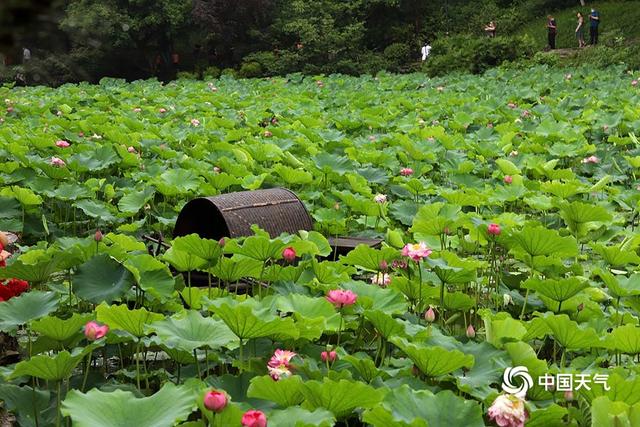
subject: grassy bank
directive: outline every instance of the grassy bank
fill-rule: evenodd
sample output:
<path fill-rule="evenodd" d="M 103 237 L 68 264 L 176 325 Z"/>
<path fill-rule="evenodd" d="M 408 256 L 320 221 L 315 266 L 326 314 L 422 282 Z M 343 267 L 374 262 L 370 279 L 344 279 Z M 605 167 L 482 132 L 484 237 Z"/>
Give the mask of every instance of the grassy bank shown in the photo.
<path fill-rule="evenodd" d="M 585 16 L 585 39 L 588 43 L 589 31 L 588 15 L 592 6 L 599 11 L 601 22 L 600 28 L 601 42 L 606 43 L 614 43 L 616 38 L 622 37 L 627 40 L 640 40 L 640 1 L 619 1 L 615 2 L 589 2 L 583 7 L 577 4 L 576 7 L 553 13 L 558 27 L 557 48 L 577 48 L 577 41 L 575 35 L 575 28 L 577 24 L 576 12 L 581 11 Z M 540 44 L 541 48 L 546 46 L 547 40 L 546 17 L 541 17 L 526 24 L 521 31 L 522 35 L 526 34 L 530 36 Z"/>

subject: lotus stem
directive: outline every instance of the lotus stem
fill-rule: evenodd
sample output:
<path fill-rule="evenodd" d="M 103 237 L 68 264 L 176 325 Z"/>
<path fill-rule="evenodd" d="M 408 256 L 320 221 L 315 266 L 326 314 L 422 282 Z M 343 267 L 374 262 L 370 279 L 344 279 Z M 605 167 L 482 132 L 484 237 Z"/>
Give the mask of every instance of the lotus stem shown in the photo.
<path fill-rule="evenodd" d="M 85 371 L 84 369 L 83 381 L 80 390 L 82 392 L 84 392 L 88 375 L 88 373 L 90 369 L 92 356 L 93 350 L 91 350 L 88 355 L 86 362 Z"/>

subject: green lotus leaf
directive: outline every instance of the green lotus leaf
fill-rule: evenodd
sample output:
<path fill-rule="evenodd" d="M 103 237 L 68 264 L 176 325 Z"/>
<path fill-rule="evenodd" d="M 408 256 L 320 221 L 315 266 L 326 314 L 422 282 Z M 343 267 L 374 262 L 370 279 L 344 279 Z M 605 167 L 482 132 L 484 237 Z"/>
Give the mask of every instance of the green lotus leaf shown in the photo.
<path fill-rule="evenodd" d="M 495 161 L 498 166 L 503 174 L 508 175 L 520 175 L 521 173 L 520 169 L 514 164 L 510 161 L 506 159 L 500 158 Z"/>
<path fill-rule="evenodd" d="M 360 352 L 352 355 L 346 355 L 340 358 L 344 361 L 351 364 L 357 371 L 365 382 L 370 383 L 377 377 L 385 375 L 381 370 L 377 368 L 373 360 L 365 353 Z"/>
<path fill-rule="evenodd" d="M 53 292 L 48 292 L 32 291 L 24 293 L 5 302 L 0 303 L 0 331 L 5 332 L 11 331 L 20 325 L 26 324 L 34 320 L 41 318 L 54 311 L 58 306 L 58 296 Z"/>
<path fill-rule="evenodd" d="M 175 285 L 175 281 L 168 267 L 157 259 L 147 254 L 141 254 L 139 255 L 129 255 L 126 260 L 124 265 L 132 274 L 139 286 L 143 290 L 164 298 L 168 298 L 172 295 Z"/>
<path fill-rule="evenodd" d="M 126 194 L 120 199 L 118 203 L 118 207 L 119 211 L 123 213 L 127 216 L 132 216 L 138 213 L 144 206 L 155 194 L 155 189 L 152 187 L 146 187 L 140 191 L 134 191 Z"/>
<path fill-rule="evenodd" d="M 48 316 L 35 321 L 31 323 L 31 329 L 34 331 L 54 340 L 62 342 L 67 340 L 81 333 L 82 329 L 86 323 L 92 319 L 92 315 L 88 314 L 73 313 L 71 317 L 67 319 L 63 319 L 53 316 Z"/>
<path fill-rule="evenodd" d="M 521 324 L 523 323 L 504 314 L 501 313 L 495 317 L 484 315 L 482 316 L 484 321 L 485 328 L 486 340 L 497 348 L 503 348 L 505 342 L 517 341 L 523 338 L 527 332 L 527 328 Z"/>
<path fill-rule="evenodd" d="M 16 420 L 19 426 L 24 427 L 34 427 L 48 423 L 53 424 L 55 420 L 54 407 L 50 407 L 50 392 L 25 386 L 20 387 L 12 384 L 0 384 L 0 397 L 6 410 L 10 411 L 16 415 Z"/>
<path fill-rule="evenodd" d="M 134 425 L 138 427 L 173 427 L 177 422 L 186 420 L 189 415 L 193 410 L 195 405 L 192 392 L 189 388 L 177 386 L 168 381 L 158 392 L 148 397 L 138 398 L 131 392 L 119 390 L 111 392 L 105 392 L 93 389 L 86 393 L 82 393 L 76 390 L 71 390 L 62 404 L 62 413 L 71 418 L 74 426 L 83 427 L 118 427 Z"/>
<path fill-rule="evenodd" d="M 393 337 L 388 340 L 397 346 L 411 359 L 424 375 L 432 378 L 448 374 L 463 367 L 472 368 L 474 364 L 474 357 L 455 350 L 450 351 L 438 346 L 428 346 L 410 343 L 406 339 L 398 337 Z"/>
<path fill-rule="evenodd" d="M 189 310 L 160 321 L 154 322 L 146 327 L 146 332 L 155 332 L 160 339 L 161 343 L 168 347 L 190 352 L 198 348 L 202 348 L 207 347 L 211 349 L 216 349 L 230 344 L 235 342 L 236 337 L 223 322 L 215 320 L 209 317 L 202 317 L 199 312 L 193 310 Z"/>
<path fill-rule="evenodd" d="M 560 208 L 560 215 L 565 222 L 567 226 L 571 231 L 580 235 L 584 234 L 585 230 L 584 225 L 591 222 L 605 222 L 611 220 L 612 216 L 608 210 L 602 206 L 580 202 L 573 202 L 569 203 L 563 203 Z"/>
<path fill-rule="evenodd" d="M 593 274 L 600 277 L 614 297 L 626 297 L 640 295 L 640 274 L 636 273 L 628 277 L 624 276 L 614 275 L 607 271 L 598 268 L 593 271 Z"/>
<path fill-rule="evenodd" d="M 377 389 L 356 381 L 345 380 L 345 379 L 337 381 L 326 378 L 322 382 L 316 381 L 308 381 L 303 384 L 301 391 L 304 397 L 302 407 L 309 410 L 314 410 L 323 408 L 333 413 L 338 420 L 347 417 L 357 408 L 367 409 L 371 408 L 380 403 L 385 395 L 385 390 Z"/>
<path fill-rule="evenodd" d="M 223 257 L 210 271 L 213 275 L 228 283 L 232 283 L 246 277 L 252 277 L 259 278 L 263 263 L 264 262 L 257 260 L 238 256 L 234 256 L 230 258 Z"/>
<path fill-rule="evenodd" d="M 17 378 L 21 376 L 29 376 L 49 381 L 61 381 L 70 377 L 73 371 L 86 354 L 93 350 L 94 346 L 87 346 L 79 352 L 71 353 L 67 351 L 62 351 L 52 356 L 44 354 L 34 356 L 27 360 L 18 363 L 11 374 L 9 378 Z"/>
<path fill-rule="evenodd" d="M 0 279 L 5 279 L 16 278 L 24 280 L 34 284 L 46 282 L 53 273 L 57 271 L 62 260 L 60 255 L 57 255 L 49 259 L 44 258 L 31 263 L 27 263 L 27 258 L 24 262 L 22 258 L 15 261 L 10 264 L 5 268 L 0 268 Z M 25 255 L 29 253 L 28 251 Z"/>
<path fill-rule="evenodd" d="M 556 231 L 547 229 L 540 226 L 525 226 L 523 229 L 512 234 L 508 242 L 510 249 L 516 253 L 522 252 L 530 257 L 528 259 L 530 262 L 532 257 L 545 256 L 553 255 L 563 257 L 568 257 L 577 255 L 578 251 L 577 243 L 573 237 L 560 237 Z"/>
<path fill-rule="evenodd" d="M 97 319 L 100 323 L 107 324 L 111 330 L 123 330 L 138 338 L 142 337 L 146 335 L 145 326 L 159 320 L 163 319 L 164 315 L 157 313 L 150 312 L 143 308 L 131 310 L 125 305 L 109 305 L 102 303 L 96 307 Z"/>
<path fill-rule="evenodd" d="M 387 339 L 396 336 L 402 336 L 407 337 L 405 330 L 405 326 L 401 320 L 392 318 L 391 316 L 379 310 L 367 310 L 363 316 L 372 323 L 378 333 Z"/>
<path fill-rule="evenodd" d="M 553 425 L 560 425 L 564 424 L 564 418 L 567 414 L 567 409 L 556 404 L 553 404 L 543 409 L 539 408 L 529 413 L 529 418 L 526 422 L 527 427 L 533 426 L 538 427 L 545 427 Z"/>
<path fill-rule="evenodd" d="M 556 280 L 552 279 L 542 279 L 533 277 L 522 283 L 522 288 L 527 289 L 531 289 L 544 296 L 552 299 L 557 302 L 563 302 L 576 295 L 584 289 L 589 288 L 589 283 L 576 277 L 565 278 Z"/>
<path fill-rule="evenodd" d="M 102 302 L 112 302 L 119 299 L 133 284 L 133 278 L 130 272 L 122 265 L 106 254 L 99 254 L 88 261 L 79 267 L 73 282 L 73 291 L 81 299 L 98 304 Z"/>
<path fill-rule="evenodd" d="M 222 248 L 218 242 L 210 239 L 201 238 L 198 234 L 191 234 L 187 236 L 177 237 L 172 243 L 173 247 L 180 251 L 185 252 L 208 261 L 211 266 L 217 262 L 222 253 Z"/>
<path fill-rule="evenodd" d="M 479 343 L 470 341 L 462 347 L 465 353 L 474 356 L 474 366 L 462 376 L 456 378 L 458 389 L 475 397 L 481 401 L 485 400 L 496 391 L 491 385 L 501 384 L 503 372 L 506 367 L 511 366 L 511 360 L 507 353 L 503 350 L 497 349 L 486 342 Z"/>
<path fill-rule="evenodd" d="M 615 426 L 631 426 L 640 425 L 640 404 L 630 406 L 624 402 L 612 401 L 607 397 L 602 396 L 594 399 L 591 408 L 591 414 L 592 426 L 614 427 Z"/>
<path fill-rule="evenodd" d="M 277 317 L 269 313 L 267 308 L 259 307 L 254 300 L 250 300 L 240 303 L 227 299 L 217 299 L 209 309 L 213 311 L 220 319 L 222 319 L 232 332 L 241 340 L 264 337 L 281 337 L 296 338 L 300 335 L 292 318 L 283 318 Z"/>
<path fill-rule="evenodd" d="M 332 413 L 326 410 L 320 408 L 313 411 L 309 411 L 299 407 L 288 407 L 290 408 L 279 410 L 273 410 L 267 415 L 269 426 L 282 427 L 330 427 L 334 425 L 336 420 Z"/>
<path fill-rule="evenodd" d="M 628 324 L 616 328 L 609 334 L 605 337 L 604 344 L 607 348 L 618 351 L 625 354 L 635 355 L 640 353 L 640 328 L 639 328 L 632 324 Z"/>
<path fill-rule="evenodd" d="M 280 240 L 270 240 L 269 238 L 261 236 L 251 236 L 246 239 L 240 247 L 235 240 L 230 241 L 225 247 L 225 252 L 242 255 L 252 259 L 264 262 L 270 259 L 274 260 L 282 258 L 282 252 L 286 245 Z"/>
<path fill-rule="evenodd" d="M 566 349 L 571 350 L 588 349 L 601 346 L 600 341 L 596 332 L 593 328 L 583 328 L 579 326 L 577 322 L 570 320 L 567 315 L 551 315 L 544 318 L 555 340 Z"/>
<path fill-rule="evenodd" d="M 637 265 L 640 264 L 640 257 L 632 250 L 625 250 L 618 246 L 606 246 L 599 244 L 595 244 L 593 247 L 594 251 L 601 255 L 604 261 L 608 264 L 614 267 L 625 266 L 629 264 L 633 264 Z"/>
<path fill-rule="evenodd" d="M 295 375 L 288 378 L 283 378 L 275 382 L 270 376 L 257 376 L 252 379 L 247 392 L 247 396 L 253 398 L 261 399 L 274 402 L 284 408 L 299 405 L 305 399 L 302 393 L 303 383 L 301 377 Z"/>
<path fill-rule="evenodd" d="M 96 200 L 90 199 L 84 199 L 74 203 L 73 206 L 81 210 L 88 216 L 99 220 L 104 223 L 109 223 L 113 222 L 117 219 L 111 212 L 107 204 Z"/>
<path fill-rule="evenodd" d="M 360 244 L 345 256 L 340 256 L 340 261 L 345 264 L 350 265 L 357 266 L 370 271 L 380 271 L 382 261 L 384 261 L 390 265 L 392 260 L 399 257 L 399 253 L 397 249 L 391 248 L 376 249 L 364 244 Z"/>
<path fill-rule="evenodd" d="M 395 289 L 391 288 L 381 288 L 377 286 L 372 286 L 366 283 L 354 281 L 342 282 L 342 287 L 346 290 L 350 290 L 358 295 L 358 305 L 366 309 L 381 310 L 388 314 L 400 314 L 406 312 L 407 308 L 407 302 L 403 295 Z"/>
<path fill-rule="evenodd" d="M 12 186 L 11 191 L 13 196 L 21 205 L 25 207 L 36 206 L 41 205 L 43 202 L 42 198 L 36 194 L 30 189 L 17 186 Z"/>
<path fill-rule="evenodd" d="M 207 264 L 206 260 L 199 257 L 188 252 L 171 247 L 163 254 L 162 259 L 168 262 L 177 270 L 181 272 L 185 272 L 197 270 L 204 268 Z"/>
<path fill-rule="evenodd" d="M 363 420 L 374 427 L 383 427 L 392 426 L 433 427 L 468 426 L 479 427 L 484 426 L 481 407 L 473 402 L 457 396 L 449 390 L 434 394 L 426 390 L 412 390 L 408 385 L 404 385 L 387 394 L 381 405 L 364 412 Z"/>

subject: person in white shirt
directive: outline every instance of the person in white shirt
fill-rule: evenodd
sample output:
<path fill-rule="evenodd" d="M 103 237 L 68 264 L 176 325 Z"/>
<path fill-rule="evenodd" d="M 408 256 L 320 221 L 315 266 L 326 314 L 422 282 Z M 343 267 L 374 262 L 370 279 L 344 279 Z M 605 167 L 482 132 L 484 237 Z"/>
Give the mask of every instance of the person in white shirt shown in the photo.
<path fill-rule="evenodd" d="M 431 47 L 428 43 L 425 43 L 423 47 L 421 49 L 422 61 L 425 61 L 429 55 L 432 48 Z"/>
<path fill-rule="evenodd" d="M 23 50 L 23 62 L 29 61 L 31 58 L 31 52 L 28 48 L 24 47 Z"/>

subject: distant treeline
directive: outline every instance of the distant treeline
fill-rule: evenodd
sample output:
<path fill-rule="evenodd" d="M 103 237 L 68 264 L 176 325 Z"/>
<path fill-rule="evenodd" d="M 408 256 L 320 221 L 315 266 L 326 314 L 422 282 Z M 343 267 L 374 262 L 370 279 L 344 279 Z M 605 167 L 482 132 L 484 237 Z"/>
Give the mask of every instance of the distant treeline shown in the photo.
<path fill-rule="evenodd" d="M 0 65 L 0 80 L 15 80 L 18 74 L 18 84 L 59 84 L 72 81 L 96 81 L 105 76 L 135 79 L 155 76 L 168 81 L 181 72 L 215 76 L 228 69 L 234 69 L 245 77 L 302 72 L 309 74 L 338 72 L 351 74 L 374 73 L 380 70 L 403 71 L 418 59 L 421 44 L 459 34 L 484 36 L 483 27 L 490 21 L 497 22 L 497 36 L 514 34 L 525 23 L 552 10 L 580 5 L 578 0 L 313 0 L 1 0 L 0 5 L 0 50 L 5 66 Z M 22 60 L 25 46 L 32 54 L 28 61 Z"/>

